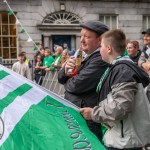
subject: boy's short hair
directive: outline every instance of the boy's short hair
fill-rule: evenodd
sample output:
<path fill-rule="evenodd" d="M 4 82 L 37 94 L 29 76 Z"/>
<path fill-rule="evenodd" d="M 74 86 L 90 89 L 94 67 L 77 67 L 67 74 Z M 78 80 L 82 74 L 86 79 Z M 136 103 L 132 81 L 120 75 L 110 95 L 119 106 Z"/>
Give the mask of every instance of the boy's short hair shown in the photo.
<path fill-rule="evenodd" d="M 20 52 L 18 55 L 18 57 L 24 57 L 25 56 L 23 52 Z"/>
<path fill-rule="evenodd" d="M 49 48 L 45 48 L 45 52 L 46 50 L 49 54 L 50 53 L 51 56 L 51 50 Z"/>
<path fill-rule="evenodd" d="M 24 51 L 20 52 L 23 53 L 25 56 L 26 54 L 26 52 Z"/>
<path fill-rule="evenodd" d="M 122 30 L 118 29 L 114 29 L 116 30 L 111 30 L 106 32 L 102 35 L 102 39 L 104 39 L 104 43 L 106 46 L 111 45 L 114 51 L 119 54 L 122 55 L 124 54 L 126 47 L 126 38 L 125 34 Z"/>

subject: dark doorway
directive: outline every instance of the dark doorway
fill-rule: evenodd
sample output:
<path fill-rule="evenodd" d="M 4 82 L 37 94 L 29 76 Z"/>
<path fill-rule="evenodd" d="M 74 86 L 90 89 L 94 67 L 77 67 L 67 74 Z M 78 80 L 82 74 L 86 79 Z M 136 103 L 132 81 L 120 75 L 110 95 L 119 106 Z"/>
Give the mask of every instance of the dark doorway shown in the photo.
<path fill-rule="evenodd" d="M 63 46 L 63 43 L 67 43 L 69 50 L 71 50 L 71 36 L 69 35 L 52 35 L 52 48 L 54 48 L 54 44 L 56 44 L 62 46 Z M 53 50 L 54 52 L 54 49 Z"/>

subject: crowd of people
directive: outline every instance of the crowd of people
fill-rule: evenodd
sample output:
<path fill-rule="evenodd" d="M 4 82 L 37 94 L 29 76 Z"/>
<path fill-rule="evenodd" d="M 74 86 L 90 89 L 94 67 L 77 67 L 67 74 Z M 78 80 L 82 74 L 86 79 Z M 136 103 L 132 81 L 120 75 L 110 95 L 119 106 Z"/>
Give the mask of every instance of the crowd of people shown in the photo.
<path fill-rule="evenodd" d="M 140 150 L 148 144 L 150 144 L 150 88 L 149 84 L 150 66 L 150 28 L 142 32 L 144 43 L 143 49 L 141 51 L 138 41 L 127 40 L 124 32 L 119 29 L 111 30 L 104 24 L 98 21 L 87 21 L 81 25 L 80 49 L 84 52 L 84 56 L 80 66 L 76 67 L 77 63 L 76 62 L 75 56 L 70 56 L 68 48 L 65 42 L 64 47 L 54 45 L 55 52 L 53 55 L 49 48 L 44 48 L 40 44 L 40 51 L 37 52 L 35 58 L 35 82 L 41 85 L 42 83 L 41 77 L 45 75 L 46 71 L 54 71 L 55 69 L 59 69 L 58 78 L 59 83 L 63 84 L 65 89 L 65 98 L 79 107 L 81 113 L 85 119 L 90 130 L 96 135 L 100 142 L 103 142 L 107 150 L 118 150 L 122 149 L 127 150 Z M 18 61 L 13 66 L 13 70 L 28 78 L 29 61 L 22 52 L 18 57 Z M 76 73 L 70 76 L 70 70 L 74 70 L 76 69 Z"/>
<path fill-rule="evenodd" d="M 41 45 L 43 44 L 39 44 L 39 51 L 37 51 L 34 58 L 34 62 L 30 63 L 32 62 L 26 57 L 26 53 L 24 52 L 20 52 L 18 56 L 18 60 L 17 62 L 13 64 L 12 69 L 14 71 L 31 80 L 31 72 L 30 68 L 33 67 L 34 71 L 34 79 L 37 84 L 41 85 L 42 83 L 43 78 L 45 75 L 47 70 L 48 71 L 53 71 L 56 69 L 60 69 L 62 66 L 66 61 L 69 57 L 69 55 L 73 55 L 74 54 L 69 54 L 70 52 L 68 48 L 66 43 L 64 43 L 64 47 L 58 46 L 60 45 L 55 45 L 54 48 L 54 52 L 53 52 L 48 48 L 47 47 L 45 48 Z"/>

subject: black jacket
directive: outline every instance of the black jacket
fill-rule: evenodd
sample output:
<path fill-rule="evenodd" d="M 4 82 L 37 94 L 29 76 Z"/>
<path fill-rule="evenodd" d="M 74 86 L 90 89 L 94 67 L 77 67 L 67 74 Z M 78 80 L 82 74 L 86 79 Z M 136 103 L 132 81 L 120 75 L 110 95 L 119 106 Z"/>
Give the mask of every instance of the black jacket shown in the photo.
<path fill-rule="evenodd" d="M 93 53 L 83 61 L 82 61 L 81 65 L 78 70 L 78 74 L 74 77 L 70 78 L 67 76 L 65 76 L 65 70 L 63 67 L 58 73 L 58 81 L 62 84 L 64 84 L 65 90 L 65 98 L 79 107 L 93 107 L 97 105 L 97 101 L 98 95 L 96 92 L 96 89 L 100 79 L 103 74 L 107 68 L 108 66 L 108 64 L 103 61 L 102 60 L 100 55 L 99 50 L 97 50 Z"/>

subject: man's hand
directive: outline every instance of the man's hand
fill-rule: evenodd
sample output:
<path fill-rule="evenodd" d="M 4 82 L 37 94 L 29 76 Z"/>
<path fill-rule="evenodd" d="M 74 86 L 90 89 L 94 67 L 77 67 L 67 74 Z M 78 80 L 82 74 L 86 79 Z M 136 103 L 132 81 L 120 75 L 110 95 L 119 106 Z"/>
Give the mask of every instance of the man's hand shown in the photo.
<path fill-rule="evenodd" d="M 44 66 L 40 67 L 40 69 L 44 69 L 49 68 L 47 66 Z"/>
<path fill-rule="evenodd" d="M 74 70 L 72 69 L 75 69 L 76 65 L 76 61 L 74 60 L 74 56 L 71 56 L 68 60 L 65 66 L 65 74 L 68 75 L 68 70 L 70 69 Z"/>
<path fill-rule="evenodd" d="M 50 68 L 46 68 L 45 71 L 50 71 Z"/>
<path fill-rule="evenodd" d="M 35 66 L 35 69 L 40 69 L 40 66 Z"/>
<path fill-rule="evenodd" d="M 87 108 L 82 108 L 81 107 L 80 112 L 86 120 L 91 120 L 91 116 L 93 109 L 89 107 L 85 107 Z"/>
<path fill-rule="evenodd" d="M 56 66 L 54 61 L 51 65 L 51 66 L 55 67 Z"/>

